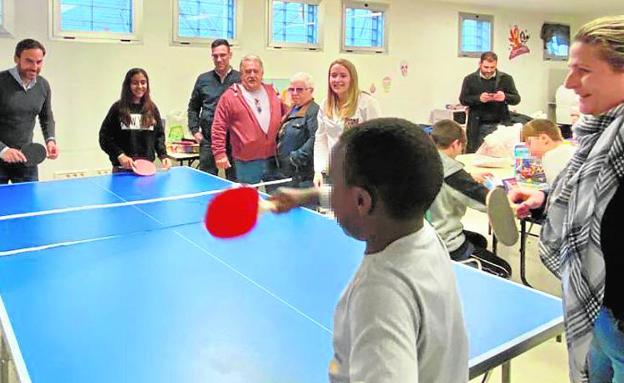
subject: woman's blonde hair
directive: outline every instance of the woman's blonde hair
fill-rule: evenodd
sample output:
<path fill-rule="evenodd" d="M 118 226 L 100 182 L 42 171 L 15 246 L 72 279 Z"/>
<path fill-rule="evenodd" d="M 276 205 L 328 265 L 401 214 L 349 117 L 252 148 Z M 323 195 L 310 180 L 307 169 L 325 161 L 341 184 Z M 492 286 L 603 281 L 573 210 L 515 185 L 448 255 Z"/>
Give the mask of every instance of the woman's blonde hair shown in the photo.
<path fill-rule="evenodd" d="M 616 71 L 620 72 L 624 71 L 624 15 L 598 18 L 582 26 L 575 36 L 573 40 L 594 46 L 598 48 L 601 58 L 605 61 Z"/>
<path fill-rule="evenodd" d="M 358 82 L 358 77 L 356 68 L 351 62 L 345 59 L 337 59 L 330 64 L 328 72 L 328 90 L 326 102 L 324 106 L 324 110 L 326 115 L 333 119 L 334 112 L 342 119 L 348 118 L 354 115 L 357 107 L 358 98 L 360 93 Z M 351 79 L 347 93 L 347 96 L 344 102 L 340 103 L 338 96 L 331 88 L 330 81 L 330 76 L 331 70 L 334 65 L 340 65 L 346 68 L 350 75 Z"/>

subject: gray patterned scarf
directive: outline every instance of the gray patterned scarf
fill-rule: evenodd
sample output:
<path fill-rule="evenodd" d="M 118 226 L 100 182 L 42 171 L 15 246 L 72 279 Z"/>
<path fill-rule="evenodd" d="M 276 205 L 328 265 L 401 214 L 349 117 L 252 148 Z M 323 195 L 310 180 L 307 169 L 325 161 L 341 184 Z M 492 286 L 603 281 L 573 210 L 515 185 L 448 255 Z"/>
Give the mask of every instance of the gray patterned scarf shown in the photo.
<path fill-rule="evenodd" d="M 549 270 L 562 280 L 565 326 L 570 368 L 570 377 L 573 382 L 587 382 L 587 356 L 592 338 L 593 325 L 603 301 L 605 285 L 605 267 L 601 244 L 601 224 L 605 209 L 619 186 L 619 180 L 624 177 L 624 103 L 599 116 L 584 116 L 575 129 L 579 143 L 578 149 L 568 165 L 554 182 L 548 200 L 546 223 L 542 227 L 539 250 L 543 262 Z"/>

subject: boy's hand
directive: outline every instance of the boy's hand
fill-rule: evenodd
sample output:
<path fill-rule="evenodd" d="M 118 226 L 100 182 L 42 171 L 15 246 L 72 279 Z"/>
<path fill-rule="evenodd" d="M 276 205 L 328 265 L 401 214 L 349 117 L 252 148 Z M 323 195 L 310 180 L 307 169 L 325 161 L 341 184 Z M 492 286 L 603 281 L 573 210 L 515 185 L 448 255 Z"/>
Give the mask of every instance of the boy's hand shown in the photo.
<path fill-rule="evenodd" d="M 319 193 L 318 189 L 315 188 L 301 189 L 283 187 L 278 189 L 270 196 L 269 201 L 273 202 L 274 206 L 273 212 L 282 213 L 287 212 L 294 208 L 304 204 L 311 203 L 318 199 Z"/>
<path fill-rule="evenodd" d="M 494 178 L 494 176 L 492 173 L 488 172 L 482 172 L 484 173 L 479 173 L 471 174 L 472 178 L 478 183 L 483 184 L 487 177 L 488 178 Z"/>

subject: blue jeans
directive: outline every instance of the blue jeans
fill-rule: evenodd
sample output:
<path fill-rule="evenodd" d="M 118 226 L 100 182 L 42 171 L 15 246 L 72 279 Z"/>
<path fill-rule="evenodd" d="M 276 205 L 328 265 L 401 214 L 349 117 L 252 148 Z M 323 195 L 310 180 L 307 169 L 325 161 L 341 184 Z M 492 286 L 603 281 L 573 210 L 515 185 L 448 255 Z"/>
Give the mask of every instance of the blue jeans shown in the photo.
<path fill-rule="evenodd" d="M 594 326 L 593 335 L 594 335 L 590 349 L 589 356 L 589 383 L 624 383 L 624 322 L 615 318 L 610 310 L 603 306 L 600 310 Z"/>
<path fill-rule="evenodd" d="M 263 177 L 267 170 L 267 159 L 262 159 L 258 160 L 244 161 L 234 160 L 236 172 L 236 176 L 237 182 L 244 184 L 255 184 L 261 182 Z"/>

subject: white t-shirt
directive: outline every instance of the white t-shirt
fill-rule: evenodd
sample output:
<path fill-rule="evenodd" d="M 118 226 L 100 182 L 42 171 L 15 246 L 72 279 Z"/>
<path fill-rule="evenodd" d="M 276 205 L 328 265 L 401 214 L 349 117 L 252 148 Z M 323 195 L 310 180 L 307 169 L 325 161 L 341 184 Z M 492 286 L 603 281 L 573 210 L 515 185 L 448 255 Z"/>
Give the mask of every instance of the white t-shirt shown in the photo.
<path fill-rule="evenodd" d="M 336 308 L 334 319 L 334 357 L 329 366 L 330 382 L 337 383 L 373 382 L 377 383 L 416 382 L 437 383 L 463 383 L 468 381 L 468 342 L 455 277 L 448 252 L 432 227 L 425 221 L 424 227 L 417 232 L 397 240 L 380 252 L 366 255 L 352 280 L 344 292 Z"/>
<path fill-rule="evenodd" d="M 554 149 L 545 152 L 542 158 L 542 164 L 546 178 L 547 184 L 552 184 L 557 176 L 566 166 L 576 151 L 576 146 L 566 143 L 562 143 Z"/>
<path fill-rule="evenodd" d="M 357 107 L 354 115 L 347 119 L 342 119 L 335 115 L 331 118 L 325 114 L 323 107 L 326 103 L 326 100 L 323 101 L 317 117 L 318 122 L 318 126 L 315 137 L 314 150 L 314 172 L 320 172 L 328 170 L 330 151 L 337 142 L 340 136 L 344 130 L 345 124 L 351 125 L 364 122 L 379 117 L 381 113 L 377 100 L 367 93 L 360 92 Z"/>
<path fill-rule="evenodd" d="M 269 128 L 271 115 L 270 112 L 270 104 L 268 96 L 264 86 L 257 90 L 252 92 L 248 91 L 242 86 L 241 86 L 243 97 L 253 112 L 263 132 L 267 135 Z"/>

